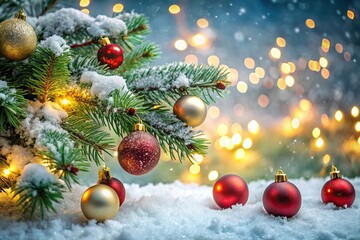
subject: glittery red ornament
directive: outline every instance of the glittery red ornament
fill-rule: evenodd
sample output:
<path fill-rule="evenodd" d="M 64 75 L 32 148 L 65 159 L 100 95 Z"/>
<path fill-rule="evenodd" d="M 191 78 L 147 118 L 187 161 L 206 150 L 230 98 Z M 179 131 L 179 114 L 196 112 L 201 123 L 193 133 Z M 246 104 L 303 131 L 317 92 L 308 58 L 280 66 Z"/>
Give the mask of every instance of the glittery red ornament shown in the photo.
<path fill-rule="evenodd" d="M 125 171 L 131 174 L 136 175 L 142 175 L 152 170 L 158 163 L 160 156 L 160 147 L 158 142 L 155 137 L 148 133 L 144 131 L 144 125 L 140 124 L 135 124 L 135 130 L 122 140 L 118 148 L 118 159 L 121 166 Z"/>
<path fill-rule="evenodd" d="M 99 42 L 102 46 L 98 51 L 97 55 L 98 61 L 102 64 L 106 64 L 109 68 L 110 69 L 115 69 L 119 67 L 123 62 L 124 58 L 122 49 L 119 45 L 115 44 L 111 44 L 108 38 L 104 37 L 99 40 Z"/>
<path fill-rule="evenodd" d="M 334 203 L 336 206 L 341 207 L 350 207 L 353 203 L 355 199 L 355 190 L 352 184 L 348 181 L 342 178 L 340 173 L 335 166 L 332 166 L 332 170 L 330 174 L 331 179 L 325 183 L 321 191 L 321 195 L 323 203 Z"/>
<path fill-rule="evenodd" d="M 287 181 L 287 177 L 282 170 L 278 170 L 275 176 L 275 182 L 269 185 L 265 190 L 263 196 L 263 205 L 265 210 L 270 214 L 276 216 L 291 217 L 297 214 L 301 206 L 301 196 L 300 192 L 297 187 L 293 184 Z"/>
<path fill-rule="evenodd" d="M 224 175 L 224 176 L 217 180 L 213 187 L 213 197 L 218 206 L 222 208 L 228 208 L 236 204 L 240 204 L 245 205 L 248 199 L 249 193 L 247 184 L 242 178 L 234 174 Z"/>
<path fill-rule="evenodd" d="M 122 182 L 116 178 L 112 177 L 111 176 L 110 170 L 107 166 L 99 171 L 99 179 L 98 183 L 107 185 L 113 189 L 117 194 L 119 198 L 119 201 L 120 207 L 124 202 L 126 194 L 125 188 Z"/>

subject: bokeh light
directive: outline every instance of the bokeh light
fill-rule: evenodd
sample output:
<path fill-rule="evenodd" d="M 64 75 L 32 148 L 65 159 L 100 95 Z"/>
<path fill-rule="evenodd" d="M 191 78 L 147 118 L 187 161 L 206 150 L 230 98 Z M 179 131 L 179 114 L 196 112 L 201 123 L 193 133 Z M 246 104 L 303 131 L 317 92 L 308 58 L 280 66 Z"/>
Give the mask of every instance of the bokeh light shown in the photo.
<path fill-rule="evenodd" d="M 119 13 L 123 11 L 124 7 L 124 5 L 120 3 L 116 4 L 113 6 L 113 12 L 115 13 Z"/>
<path fill-rule="evenodd" d="M 208 27 L 209 24 L 207 19 L 203 18 L 197 20 L 197 24 L 200 28 L 204 28 Z"/>
<path fill-rule="evenodd" d="M 179 39 L 175 41 L 174 46 L 177 50 L 181 51 L 185 51 L 183 50 L 187 49 L 187 43 L 186 41 L 182 39 Z"/>
<path fill-rule="evenodd" d="M 168 8 L 170 9 L 168 9 L 171 14 L 178 14 L 181 10 L 180 6 L 179 6 L 175 4 L 172 5 Z"/>

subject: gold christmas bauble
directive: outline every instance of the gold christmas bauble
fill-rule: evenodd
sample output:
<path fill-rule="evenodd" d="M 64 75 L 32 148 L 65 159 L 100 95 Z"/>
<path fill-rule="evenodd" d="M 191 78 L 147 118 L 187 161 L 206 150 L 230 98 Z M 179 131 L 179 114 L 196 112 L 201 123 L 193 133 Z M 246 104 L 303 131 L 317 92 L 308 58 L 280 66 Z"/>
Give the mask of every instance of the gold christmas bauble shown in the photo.
<path fill-rule="evenodd" d="M 173 107 L 173 112 L 179 119 L 183 121 L 189 126 L 196 127 L 203 123 L 206 117 L 207 111 L 206 106 L 202 99 L 198 97 L 189 95 L 185 95 L 185 96 L 180 97 L 175 103 Z"/>
<path fill-rule="evenodd" d="M 116 192 L 110 187 L 106 185 L 102 184 L 98 184 L 91 187 L 86 190 L 82 196 L 81 203 L 81 207 L 82 211 L 86 218 L 90 219 L 94 219 L 98 221 L 98 222 L 102 222 L 108 219 L 112 219 L 117 215 L 119 208 L 119 198 Z"/>
<path fill-rule="evenodd" d="M 0 24 L 0 55 L 10 60 L 19 61 L 26 59 L 33 53 L 36 48 L 37 42 L 37 37 L 35 32 L 32 26 L 24 20 L 16 18 L 12 18 L 5 21 Z"/>

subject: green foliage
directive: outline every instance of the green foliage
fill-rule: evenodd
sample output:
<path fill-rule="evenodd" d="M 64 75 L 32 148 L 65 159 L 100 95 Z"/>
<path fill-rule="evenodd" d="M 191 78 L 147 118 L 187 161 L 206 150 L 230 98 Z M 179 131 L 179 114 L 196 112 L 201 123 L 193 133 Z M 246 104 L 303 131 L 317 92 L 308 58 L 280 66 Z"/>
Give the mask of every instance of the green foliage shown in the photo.
<path fill-rule="evenodd" d="M 96 56 L 87 56 L 85 57 L 81 55 L 76 55 L 71 61 L 69 65 L 69 69 L 71 72 L 71 76 L 76 79 L 79 79 L 84 71 L 95 71 L 99 73 L 99 74 L 103 74 L 106 73 L 106 69 L 107 69 L 106 65 L 99 65 L 99 63 Z"/>
<path fill-rule="evenodd" d="M 84 156 L 82 150 L 73 146 L 73 142 L 69 139 L 69 135 L 64 132 L 60 132 L 52 130 L 46 130 L 43 134 L 42 145 L 46 146 L 48 151 L 42 151 L 41 154 L 44 161 L 48 164 L 51 171 L 55 174 L 59 173 L 59 178 L 63 179 L 68 188 L 71 189 L 71 181 L 79 183 L 77 175 L 75 169 L 82 171 L 88 171 L 89 165 L 88 161 Z"/>
<path fill-rule="evenodd" d="M 160 50 L 158 46 L 152 43 L 145 43 L 143 44 L 138 46 L 134 48 L 134 49 L 124 56 L 124 61 L 120 68 L 118 69 L 117 73 L 122 73 L 128 71 L 132 69 L 137 69 L 143 67 L 155 59 L 160 55 Z"/>
<path fill-rule="evenodd" d="M 175 101 L 181 96 L 187 93 L 191 95 L 200 96 L 208 105 L 211 101 L 215 102 L 212 95 L 218 95 L 222 96 L 222 90 L 217 88 L 216 86 L 219 81 L 226 85 L 230 85 L 227 79 L 227 70 L 218 68 L 211 66 L 198 65 L 179 63 L 175 63 L 157 67 L 151 67 L 124 73 L 123 76 L 127 80 L 128 88 L 142 95 L 150 102 L 160 104 L 164 101 L 171 105 L 173 103 L 169 100 L 171 99 Z M 182 73 L 191 81 L 190 86 L 179 86 L 174 83 Z"/>
<path fill-rule="evenodd" d="M 38 47 L 35 52 L 29 60 L 29 64 L 32 70 L 31 77 L 26 83 L 29 89 L 32 89 L 32 94 L 36 96 L 39 101 L 44 102 L 53 100 L 55 96 L 64 93 L 65 87 L 69 80 L 70 72 L 67 66 L 70 61 L 69 53 L 65 52 L 58 56 L 55 55 L 52 50 L 46 48 Z"/>
<path fill-rule="evenodd" d="M 8 188 L 10 185 L 9 180 L 4 176 L 2 175 L 4 174 L 0 174 L 0 192 L 5 192 L 5 188 Z M 6 159 L 4 157 L 0 156 L 0 170 L 2 173 L 3 169 L 4 169 L 8 167 L 7 162 L 6 164 Z"/>
<path fill-rule="evenodd" d="M 6 85 L 0 83 L 0 133 L 1 133 L 7 130 L 9 126 L 16 128 L 20 125 L 21 120 L 26 116 L 25 105 L 26 107 L 26 101 L 22 94 L 22 91 L 17 91 L 13 88 L 10 88 Z"/>
<path fill-rule="evenodd" d="M 82 150 L 81 154 L 86 156 L 89 160 L 94 161 L 97 165 L 101 164 L 103 160 L 102 153 L 106 153 L 111 154 L 108 150 L 114 148 L 115 144 L 114 140 L 110 137 L 109 133 L 103 131 L 99 128 L 101 127 L 85 114 L 83 112 L 79 114 L 81 115 L 75 113 L 70 117 L 62 124 L 64 129 L 69 133 L 71 138 Z"/>
<path fill-rule="evenodd" d="M 32 183 L 28 183 L 24 185 L 16 187 L 14 191 L 14 197 L 19 196 L 17 202 L 22 208 L 24 214 L 29 213 L 31 219 L 36 209 L 39 209 L 41 217 L 43 220 L 45 211 L 50 211 L 57 212 L 53 205 L 55 203 L 59 203 L 61 198 L 63 199 L 62 191 L 64 190 L 64 186 L 58 182 L 52 183 L 48 182 L 46 183 L 41 183 L 40 185 L 36 185 Z"/>

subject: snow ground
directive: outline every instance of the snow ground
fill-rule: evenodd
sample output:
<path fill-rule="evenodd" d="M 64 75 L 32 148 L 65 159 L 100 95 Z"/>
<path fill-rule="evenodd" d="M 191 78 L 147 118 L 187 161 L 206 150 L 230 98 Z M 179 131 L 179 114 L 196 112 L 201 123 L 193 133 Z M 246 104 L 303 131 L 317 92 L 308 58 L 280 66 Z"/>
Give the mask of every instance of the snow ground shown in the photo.
<path fill-rule="evenodd" d="M 216 207 L 212 197 L 212 188 L 208 186 L 188 185 L 178 182 L 167 184 L 148 185 L 141 187 L 135 184 L 125 184 L 127 194 L 125 202 L 116 218 L 101 224 L 86 219 L 81 212 L 80 205 L 80 197 L 87 187 L 76 185 L 71 193 L 67 193 L 62 204 L 58 206 L 58 213 L 51 215 L 44 221 L 37 220 L 33 221 L 22 220 L 20 215 L 14 204 L 5 193 L 0 193 L 0 236 L 1 240 L 12 239 L 62 239 L 121 239 L 125 240 L 140 239 L 296 239 L 360 239 L 360 178 L 350 179 L 356 190 L 357 194 L 355 202 L 351 208 L 335 210 L 333 204 L 325 205 L 321 202 L 320 191 L 323 185 L 328 179 L 313 178 L 309 180 L 299 179 L 289 180 L 299 187 L 302 197 L 302 206 L 298 214 L 290 219 L 270 216 L 263 210 L 261 201 L 263 192 L 272 181 L 259 180 L 249 184 L 250 195 L 247 204 L 243 206 L 238 205 L 226 210 L 221 210 Z"/>

